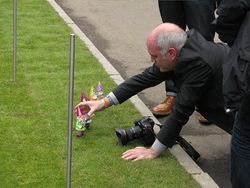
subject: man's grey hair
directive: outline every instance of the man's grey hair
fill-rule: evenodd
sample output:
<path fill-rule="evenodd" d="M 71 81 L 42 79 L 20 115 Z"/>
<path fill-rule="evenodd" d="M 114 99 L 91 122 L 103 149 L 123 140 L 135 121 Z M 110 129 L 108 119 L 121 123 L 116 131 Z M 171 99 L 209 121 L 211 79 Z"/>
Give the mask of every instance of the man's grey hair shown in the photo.
<path fill-rule="evenodd" d="M 161 55 L 165 56 L 169 48 L 177 48 L 175 49 L 180 50 L 184 45 L 187 39 L 187 35 L 185 31 L 181 32 L 167 32 L 159 34 L 156 38 L 156 45 L 160 50 Z"/>

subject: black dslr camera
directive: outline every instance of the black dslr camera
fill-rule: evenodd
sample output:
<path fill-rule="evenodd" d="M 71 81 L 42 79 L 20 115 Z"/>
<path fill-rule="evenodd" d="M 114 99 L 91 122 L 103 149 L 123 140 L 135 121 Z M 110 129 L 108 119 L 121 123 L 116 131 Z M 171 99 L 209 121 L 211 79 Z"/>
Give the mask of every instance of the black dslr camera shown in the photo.
<path fill-rule="evenodd" d="M 155 134 L 153 128 L 155 124 L 154 122 L 150 117 L 143 117 L 142 119 L 135 122 L 135 126 L 130 128 L 125 129 L 121 128 L 116 128 L 115 131 L 119 141 L 119 144 L 123 146 L 127 144 L 130 141 L 140 138 L 142 139 L 145 146 L 150 146 L 154 143 L 155 139 Z M 179 136 L 176 139 L 175 144 L 179 144 L 193 160 L 197 160 L 200 156 L 200 154 L 193 148 L 191 144 L 186 141 L 183 137 Z M 161 125 L 156 124 L 157 125 L 161 128 Z"/>
<path fill-rule="evenodd" d="M 136 125 L 133 127 L 125 129 L 121 128 L 116 128 L 115 131 L 119 141 L 119 144 L 123 145 L 123 146 L 127 144 L 128 142 L 133 140 L 136 139 L 141 138 L 146 146 L 151 146 L 155 140 L 155 136 L 153 128 L 154 126 L 154 122 L 151 118 L 147 117 L 143 117 L 145 118 L 139 120 L 134 123 Z"/>

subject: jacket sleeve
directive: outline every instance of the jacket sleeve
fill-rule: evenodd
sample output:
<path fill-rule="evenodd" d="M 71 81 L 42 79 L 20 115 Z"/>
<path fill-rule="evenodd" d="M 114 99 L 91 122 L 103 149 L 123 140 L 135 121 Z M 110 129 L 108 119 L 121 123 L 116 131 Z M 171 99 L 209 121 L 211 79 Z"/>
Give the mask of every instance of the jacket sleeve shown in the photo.
<path fill-rule="evenodd" d="M 189 117 L 194 111 L 197 104 L 202 100 L 202 96 L 205 94 L 209 87 L 209 82 L 210 84 L 213 74 L 212 69 L 207 63 L 198 62 L 193 66 L 188 67 L 184 73 L 183 73 L 180 87 L 180 91 L 177 94 L 177 100 L 173 110 L 166 120 L 164 124 L 161 129 L 157 135 L 158 140 L 163 144 L 168 147 L 172 147 L 174 143 L 182 128 L 182 126 L 186 124 L 189 119 Z"/>
<path fill-rule="evenodd" d="M 228 43 L 230 47 L 232 45 L 236 37 L 241 24 L 243 19 L 246 14 L 246 12 L 250 10 L 250 0 L 223 0 L 220 4 L 216 12 L 217 12 L 218 16 L 216 20 L 212 23 L 215 27 L 215 31 L 219 34 L 219 38 L 224 42 Z"/>
<path fill-rule="evenodd" d="M 222 18 L 224 20 L 220 20 L 222 21 L 231 23 L 237 21 L 242 18 L 250 8 L 250 0 L 222 0 L 222 1 L 217 9 L 216 14 L 217 12 L 218 16 Z"/>
<path fill-rule="evenodd" d="M 133 96 L 139 92 L 147 88 L 157 85 L 163 81 L 168 78 L 173 78 L 173 80 L 175 76 L 174 72 L 164 72 L 166 73 L 160 72 L 160 70 L 154 65 L 148 68 L 140 74 L 134 76 L 130 78 L 121 84 L 116 88 L 112 91 L 115 96 L 121 105 L 123 102 Z"/>

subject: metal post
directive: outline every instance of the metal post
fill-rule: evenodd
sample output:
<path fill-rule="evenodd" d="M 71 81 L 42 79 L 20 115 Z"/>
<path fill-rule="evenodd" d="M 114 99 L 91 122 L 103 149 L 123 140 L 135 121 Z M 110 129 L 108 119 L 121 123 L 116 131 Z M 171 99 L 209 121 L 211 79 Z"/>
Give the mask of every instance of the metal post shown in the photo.
<path fill-rule="evenodd" d="M 17 45 L 16 46 L 17 36 L 17 30 L 16 32 L 17 28 L 17 0 L 13 0 L 13 80 L 15 83 L 16 79 L 16 47 Z"/>
<path fill-rule="evenodd" d="M 72 149 L 72 125 L 73 121 L 72 117 L 73 115 L 73 104 L 74 86 L 74 68 L 75 50 L 75 34 L 71 34 L 70 37 L 70 56 L 69 75 L 69 89 L 68 108 L 68 147 L 67 166 L 67 188 L 70 188 L 71 186 L 71 167 Z"/>

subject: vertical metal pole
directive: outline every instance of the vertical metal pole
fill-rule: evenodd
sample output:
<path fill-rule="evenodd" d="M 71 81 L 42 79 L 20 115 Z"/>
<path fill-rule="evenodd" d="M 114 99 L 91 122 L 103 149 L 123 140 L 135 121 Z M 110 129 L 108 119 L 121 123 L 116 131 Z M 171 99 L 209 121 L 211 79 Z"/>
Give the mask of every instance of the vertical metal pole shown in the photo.
<path fill-rule="evenodd" d="M 72 149 L 72 125 L 73 121 L 72 117 L 73 115 L 73 104 L 74 86 L 74 68 L 75 50 L 75 34 L 71 34 L 70 37 L 70 56 L 69 75 L 69 89 L 68 108 L 68 147 L 67 166 L 67 188 L 70 188 L 71 186 L 71 167 Z"/>
<path fill-rule="evenodd" d="M 17 31 L 17 0 L 13 0 L 13 80 L 15 83 L 16 79 L 16 47 L 17 33 L 16 29 Z"/>

